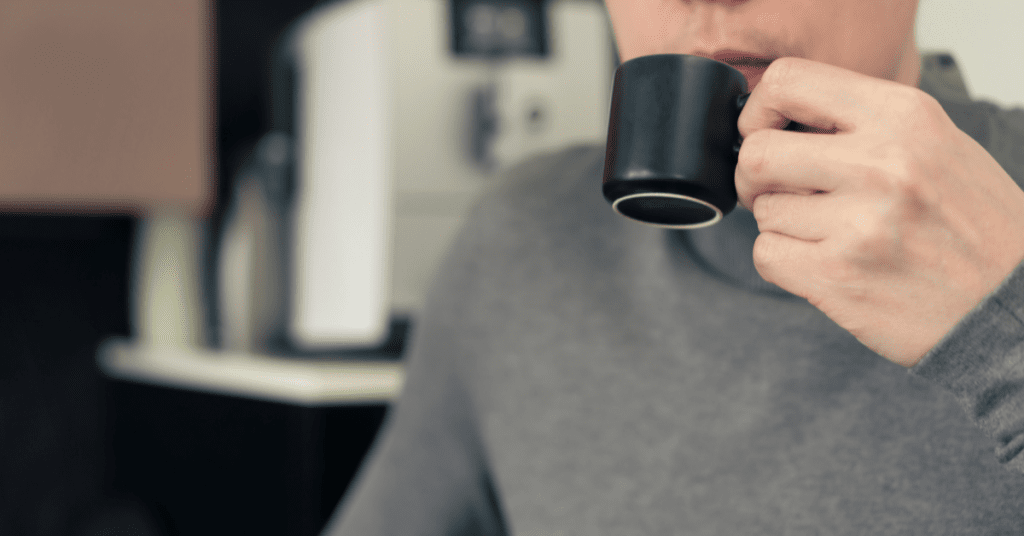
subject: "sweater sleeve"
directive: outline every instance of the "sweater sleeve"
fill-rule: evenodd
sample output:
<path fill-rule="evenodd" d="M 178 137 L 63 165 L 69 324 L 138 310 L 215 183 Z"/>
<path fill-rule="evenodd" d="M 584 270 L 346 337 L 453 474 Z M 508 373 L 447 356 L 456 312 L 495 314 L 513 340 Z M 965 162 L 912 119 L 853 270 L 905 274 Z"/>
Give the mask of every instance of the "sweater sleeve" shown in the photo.
<path fill-rule="evenodd" d="M 995 453 L 999 461 L 1014 470 L 1024 472 L 1024 262 L 972 311 L 909 372 L 935 382 L 952 392 L 971 418 L 995 443 Z"/>

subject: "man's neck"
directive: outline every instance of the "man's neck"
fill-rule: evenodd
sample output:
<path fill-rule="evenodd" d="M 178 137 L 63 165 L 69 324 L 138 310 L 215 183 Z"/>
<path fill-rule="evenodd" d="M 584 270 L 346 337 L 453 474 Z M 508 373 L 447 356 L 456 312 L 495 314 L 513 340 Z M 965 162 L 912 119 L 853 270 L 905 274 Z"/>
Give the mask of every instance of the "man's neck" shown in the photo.
<path fill-rule="evenodd" d="M 911 42 L 897 67 L 897 71 L 895 81 L 908 85 L 915 88 L 919 87 L 921 74 L 921 58 L 915 43 Z"/>

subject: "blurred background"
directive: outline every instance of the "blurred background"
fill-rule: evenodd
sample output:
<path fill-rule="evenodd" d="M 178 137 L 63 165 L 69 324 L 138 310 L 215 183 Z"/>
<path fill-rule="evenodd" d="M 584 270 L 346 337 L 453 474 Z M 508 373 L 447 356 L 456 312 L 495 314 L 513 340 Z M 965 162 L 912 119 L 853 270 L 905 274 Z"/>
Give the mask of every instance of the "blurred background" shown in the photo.
<path fill-rule="evenodd" d="M 1024 107 L 1024 60 L 1017 51 L 1024 50 L 1024 30 L 1013 27 L 1012 21 L 1021 20 L 1024 15 L 1024 3 L 983 0 L 967 4 L 953 0 L 920 0 L 917 22 L 917 43 L 922 50 L 947 51 L 953 54 L 964 76 L 967 87 L 973 98 L 988 100 L 1005 107 Z"/>
<path fill-rule="evenodd" d="M 402 354 L 438 261 L 481 192 L 501 179 L 502 171 L 531 155 L 578 143 L 603 143 L 615 51 L 603 6 L 598 0 L 8 0 L 0 4 L 0 351 L 0 535 L 317 534 L 342 495 L 402 382 Z M 1022 49 L 1024 6 L 994 1 L 921 0 L 918 31 L 921 49 L 952 51 L 973 94 L 1004 105 L 1024 105 L 1024 59 L 1008 52 Z"/>

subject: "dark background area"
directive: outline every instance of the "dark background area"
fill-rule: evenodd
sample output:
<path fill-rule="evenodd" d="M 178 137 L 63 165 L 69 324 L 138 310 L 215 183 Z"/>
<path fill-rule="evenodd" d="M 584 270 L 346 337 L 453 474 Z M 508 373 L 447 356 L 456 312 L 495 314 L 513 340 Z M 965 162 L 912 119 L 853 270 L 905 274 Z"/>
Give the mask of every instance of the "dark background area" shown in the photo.
<path fill-rule="evenodd" d="M 111 490 L 106 473 L 104 436 L 109 390 L 95 364 L 96 345 L 110 336 L 129 334 L 128 273 L 135 221 L 128 217 L 0 214 L 0 534 L 16 536 L 99 534 L 123 520 L 137 520 L 136 527 L 145 527 L 140 504 Z M 215 229 L 233 172 L 248 146 L 268 128 L 269 110 L 268 72 L 272 46 L 286 26 L 299 15 L 320 2 L 316 0 L 217 0 L 215 5 L 218 184 L 218 207 L 211 218 Z"/>
<path fill-rule="evenodd" d="M 40 535 L 71 534 L 71 525 L 103 507 L 103 495 L 101 379 L 93 360 L 97 342 L 109 335 L 127 334 L 127 266 L 132 222 L 126 218 L 57 218 L 33 216 L 1 216 L 0 221 L 0 405 L 0 535 Z"/>

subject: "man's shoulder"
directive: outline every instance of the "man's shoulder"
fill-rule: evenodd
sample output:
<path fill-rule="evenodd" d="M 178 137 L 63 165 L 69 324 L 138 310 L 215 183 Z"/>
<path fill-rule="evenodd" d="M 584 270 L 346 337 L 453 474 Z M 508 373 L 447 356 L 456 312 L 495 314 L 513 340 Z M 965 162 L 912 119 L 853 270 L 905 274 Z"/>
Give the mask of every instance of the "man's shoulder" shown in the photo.
<path fill-rule="evenodd" d="M 603 163 L 604 147 L 593 142 L 571 145 L 536 153 L 521 160 L 507 169 L 503 174 L 500 185 L 495 189 L 494 195 L 511 202 L 527 202 L 540 199 L 548 199 L 553 195 L 565 194 L 592 186 L 600 190 L 600 170 L 598 165 Z M 598 173 L 595 184 L 595 171 Z"/>
<path fill-rule="evenodd" d="M 577 211 L 587 207 L 590 211 L 601 197 L 601 175 L 604 157 L 604 147 L 593 142 L 570 145 L 533 154 L 508 167 L 500 176 L 499 181 L 486 191 L 476 209 L 475 220 L 492 218 L 500 214 L 505 221 L 510 218 L 520 221 L 546 221 L 568 210 Z"/>
<path fill-rule="evenodd" d="M 919 88 L 937 99 L 957 126 L 981 144 L 1019 184 L 1024 184 L 1024 109 L 1019 107 L 1007 108 L 983 99 L 975 99 L 968 92 L 961 69 L 953 55 L 945 52 L 922 53 L 922 68 Z"/>
<path fill-rule="evenodd" d="M 991 134 L 989 143 L 985 148 L 1018 184 L 1024 188 L 1024 108 L 1017 107 L 1010 109 L 999 108 L 992 104 L 993 108 L 989 121 Z"/>
<path fill-rule="evenodd" d="M 921 54 L 921 72 L 919 88 L 937 99 L 951 101 L 970 102 L 971 98 L 965 82 L 963 74 L 953 54 L 946 52 L 927 52 Z"/>
<path fill-rule="evenodd" d="M 452 319 L 468 332 L 484 337 L 502 327 L 494 322 L 495 314 L 513 314 L 512 310 L 534 310 L 521 304 L 533 299 L 542 301 L 549 289 L 559 286 L 570 271 L 551 268 L 565 262 L 566 257 L 589 255 L 588 244 L 595 240 L 587 238 L 607 227 L 607 220 L 617 217 L 604 200 L 601 193 L 601 171 L 603 167 L 603 148 L 594 144 L 580 144 L 535 154 L 507 168 L 480 198 L 459 231 L 440 268 L 428 299 L 429 314 Z M 576 265 L 583 268 L 594 264 L 581 262 Z"/>

